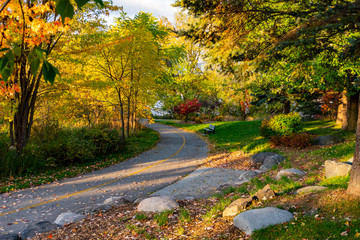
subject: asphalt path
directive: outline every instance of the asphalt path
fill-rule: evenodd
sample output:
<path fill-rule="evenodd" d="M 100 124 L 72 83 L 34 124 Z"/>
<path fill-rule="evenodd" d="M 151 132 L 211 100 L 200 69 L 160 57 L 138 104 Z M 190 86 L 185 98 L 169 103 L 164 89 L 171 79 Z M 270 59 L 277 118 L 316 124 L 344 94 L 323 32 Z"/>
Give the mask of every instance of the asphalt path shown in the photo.
<path fill-rule="evenodd" d="M 41 221 L 47 221 L 54 222 L 59 214 L 69 211 L 76 212 L 80 209 L 90 205 L 101 204 L 106 199 L 111 197 L 122 196 L 131 201 L 145 197 L 154 192 L 161 189 L 178 180 L 193 171 L 206 159 L 208 150 L 206 143 L 199 138 L 196 134 L 190 133 L 183 130 L 160 124 L 152 124 L 147 126 L 159 132 L 161 137 L 155 148 L 125 162 L 100 170 L 73 178 L 36 187 L 0 195 L 0 234 L 11 233 L 19 233 L 30 224 L 34 224 Z"/>

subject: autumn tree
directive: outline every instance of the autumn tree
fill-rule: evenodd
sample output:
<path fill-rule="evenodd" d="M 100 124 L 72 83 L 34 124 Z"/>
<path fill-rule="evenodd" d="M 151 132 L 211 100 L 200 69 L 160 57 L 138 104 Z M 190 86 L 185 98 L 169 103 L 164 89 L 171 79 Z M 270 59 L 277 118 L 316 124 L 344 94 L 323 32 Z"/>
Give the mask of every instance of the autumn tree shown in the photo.
<path fill-rule="evenodd" d="M 93 55 L 89 55 L 88 62 L 94 83 L 101 93 L 101 98 L 107 103 L 113 106 L 119 113 L 122 129 L 122 134 L 123 140 L 130 135 L 131 126 L 134 130 L 136 123 L 136 114 L 141 112 L 148 107 L 153 101 L 151 92 L 156 86 L 155 80 L 162 70 L 164 62 L 162 58 L 165 56 L 161 44 L 162 40 L 167 34 L 166 30 L 155 18 L 148 14 L 144 13 L 140 13 L 133 19 L 129 18 L 125 15 L 118 19 L 116 25 L 104 33 L 99 33 L 97 47 L 91 51 Z"/>

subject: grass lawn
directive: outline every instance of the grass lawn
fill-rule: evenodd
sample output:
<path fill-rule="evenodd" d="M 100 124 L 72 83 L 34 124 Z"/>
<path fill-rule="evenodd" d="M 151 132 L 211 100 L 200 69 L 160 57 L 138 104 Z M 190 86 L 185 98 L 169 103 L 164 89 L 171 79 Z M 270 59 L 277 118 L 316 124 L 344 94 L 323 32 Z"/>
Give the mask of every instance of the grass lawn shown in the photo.
<path fill-rule="evenodd" d="M 343 177 L 324 179 L 324 164 L 325 160 L 345 161 L 354 155 L 355 137 L 354 132 L 347 132 L 342 130 L 332 121 L 318 120 L 303 123 L 306 131 L 314 135 L 335 135 L 343 138 L 344 142 L 331 146 L 314 146 L 301 150 L 281 147 L 272 149 L 265 139 L 259 136 L 260 121 L 236 122 L 217 122 L 212 124 L 216 126 L 216 134 L 206 135 L 211 143 L 215 145 L 215 152 L 225 151 L 230 152 L 240 150 L 247 153 L 254 153 L 262 151 L 276 151 L 286 156 L 286 161 L 259 177 L 253 179 L 248 183 L 239 188 L 233 188 L 224 195 L 216 197 L 217 201 L 204 215 L 204 219 L 210 219 L 212 223 L 221 220 L 221 211 L 235 199 L 244 194 L 252 194 L 269 183 L 271 187 L 278 194 L 275 199 L 252 205 L 247 209 L 270 206 L 283 208 L 294 213 L 296 217 L 289 223 L 270 227 L 256 232 L 250 239 L 360 239 L 360 223 L 357 219 L 360 215 L 360 199 L 349 197 L 345 192 L 349 177 Z M 308 174 L 302 178 L 292 179 L 284 177 L 279 180 L 273 178 L 279 170 L 293 167 L 304 171 Z M 322 193 L 315 193 L 296 196 L 291 194 L 294 190 L 309 185 L 319 185 L 328 187 L 328 190 Z M 183 124 L 161 121 L 163 123 L 200 133 L 210 124 Z"/>
<path fill-rule="evenodd" d="M 155 146 L 159 138 L 158 133 L 150 129 L 144 129 L 135 136 L 130 137 L 127 141 L 127 145 L 125 150 L 121 152 L 100 158 L 95 159 L 94 161 L 81 164 L 77 164 L 70 167 L 60 167 L 45 169 L 39 174 L 27 175 L 23 177 L 18 177 L 4 178 L 0 179 L 0 193 L 4 193 L 20 189 L 22 189 L 40 185 L 83 174 L 107 167 L 124 161 L 137 155 Z"/>
<path fill-rule="evenodd" d="M 264 138 L 259 135 L 259 128 L 262 122 L 258 121 L 233 121 L 229 122 L 215 122 L 211 124 L 216 126 L 216 133 L 207 135 L 209 141 L 215 145 L 215 152 L 232 152 L 236 151 L 241 150 L 246 153 L 254 153 L 264 151 L 272 151 L 271 147 Z M 209 124 L 181 124 L 171 121 L 159 121 L 158 123 L 166 124 L 172 126 L 181 128 L 199 133 L 204 133 L 203 129 L 209 126 Z"/>

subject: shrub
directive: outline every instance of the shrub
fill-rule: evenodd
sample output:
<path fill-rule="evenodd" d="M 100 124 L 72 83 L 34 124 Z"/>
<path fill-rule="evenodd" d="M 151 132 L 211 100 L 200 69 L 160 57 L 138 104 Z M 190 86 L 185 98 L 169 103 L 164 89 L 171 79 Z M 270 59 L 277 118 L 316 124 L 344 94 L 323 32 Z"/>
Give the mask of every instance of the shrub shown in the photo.
<path fill-rule="evenodd" d="M 223 116 L 216 116 L 215 119 L 215 121 L 223 121 Z"/>
<path fill-rule="evenodd" d="M 29 144 L 24 148 L 20 155 L 16 150 L 12 150 L 8 148 L 7 144 L 2 145 L 1 142 L 4 142 L 1 140 L 7 139 L 0 135 L 0 152 L 1 150 L 0 159 L 0 176 L 5 177 L 23 175 L 27 173 L 35 172 L 39 169 L 45 168 L 45 163 L 40 159 L 36 157 L 33 153 L 33 146 Z"/>
<path fill-rule="evenodd" d="M 292 148 L 302 149 L 308 147 L 312 145 L 313 139 L 312 135 L 311 135 L 307 133 L 294 133 L 289 136 L 274 136 L 270 138 L 270 143 L 276 146 L 284 146 Z"/>
<path fill-rule="evenodd" d="M 191 114 L 199 111 L 201 106 L 202 106 L 200 102 L 196 99 L 193 99 L 189 101 L 185 101 L 185 102 L 178 105 L 173 108 L 173 112 L 177 114 L 185 117 L 185 121 L 187 121 L 189 119 L 189 115 Z"/>
<path fill-rule="evenodd" d="M 91 129 L 83 128 L 77 134 L 79 139 L 83 138 L 88 141 L 90 141 L 96 148 L 96 150 L 95 155 L 106 154 L 114 152 L 116 152 L 123 149 L 124 145 L 121 141 L 121 137 L 119 132 L 116 130 L 111 129 L 107 128 L 102 128 L 97 127 L 93 128 L 89 128 Z"/>
<path fill-rule="evenodd" d="M 196 117 L 195 119 L 195 123 L 199 124 L 202 123 L 202 118 L 200 117 Z"/>
<path fill-rule="evenodd" d="M 34 154 L 40 159 L 44 159 L 49 164 L 53 163 L 56 165 L 66 165 L 76 163 L 80 163 L 92 160 L 96 157 L 104 154 L 108 154 L 122 150 L 126 146 L 121 141 L 120 133 L 118 131 L 107 128 L 107 126 L 100 126 L 92 128 L 68 129 L 61 129 L 56 131 L 52 134 L 48 128 L 53 129 L 53 126 L 46 125 L 39 129 L 34 136 L 32 142 L 38 147 L 34 150 Z"/>
<path fill-rule="evenodd" d="M 294 133 L 298 133 L 302 131 L 303 130 L 303 126 L 302 124 L 300 115 L 297 113 L 292 113 L 288 114 L 282 114 L 276 115 L 269 120 L 264 120 L 261 125 L 260 130 L 261 137 L 262 136 L 268 138 L 272 136 L 288 136 Z"/>

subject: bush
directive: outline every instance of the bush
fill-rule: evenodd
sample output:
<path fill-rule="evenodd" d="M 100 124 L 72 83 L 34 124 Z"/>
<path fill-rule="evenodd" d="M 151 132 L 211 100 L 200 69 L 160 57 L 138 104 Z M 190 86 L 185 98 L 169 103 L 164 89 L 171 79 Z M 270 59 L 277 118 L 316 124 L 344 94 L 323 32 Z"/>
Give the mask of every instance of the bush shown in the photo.
<path fill-rule="evenodd" d="M 27 173 L 34 172 L 45 167 L 45 163 L 40 159 L 36 157 L 33 153 L 33 146 L 29 144 L 23 150 L 20 155 L 16 150 L 12 150 L 8 148 L 8 138 L 0 134 L 0 176 L 5 177 L 23 175 Z"/>
<path fill-rule="evenodd" d="M 106 126 L 100 126 L 92 128 L 68 129 L 60 129 L 51 134 L 51 130 L 55 126 L 49 125 L 44 125 L 36 131 L 32 139 L 32 143 L 36 145 L 37 147 L 34 152 L 35 156 L 46 161 L 48 165 L 54 164 L 57 165 L 67 165 L 76 163 L 80 163 L 92 160 L 96 157 L 106 154 L 108 154 L 122 150 L 126 146 L 121 141 L 120 133 L 118 131 L 110 129 Z"/>
<path fill-rule="evenodd" d="M 199 124 L 203 122 L 201 117 L 196 117 L 195 119 L 195 123 Z"/>
<path fill-rule="evenodd" d="M 260 128 L 260 132 L 261 136 L 268 138 L 274 136 L 288 136 L 294 133 L 298 133 L 302 131 L 303 131 L 303 127 L 300 115 L 297 113 L 292 113 L 288 114 L 282 114 L 276 115 L 269 120 L 263 120 Z"/>
<path fill-rule="evenodd" d="M 111 129 L 107 128 L 95 128 L 97 127 L 89 129 L 85 128 L 84 128 L 79 131 L 78 139 L 83 137 L 86 140 L 91 142 L 96 148 L 96 152 L 95 155 L 106 154 L 114 152 L 116 152 L 123 149 L 124 145 L 121 141 L 121 137 L 120 133 L 116 130 Z"/>
<path fill-rule="evenodd" d="M 292 148 L 302 149 L 308 147 L 312 145 L 313 139 L 312 135 L 311 135 L 307 133 L 294 133 L 289 136 L 274 136 L 270 138 L 270 143 L 276 146 L 284 146 Z"/>
<path fill-rule="evenodd" d="M 215 121 L 223 121 L 223 116 L 216 116 L 215 119 Z"/>

